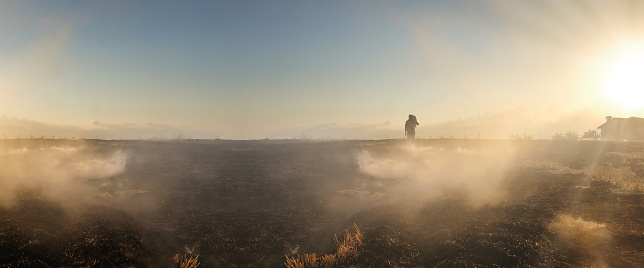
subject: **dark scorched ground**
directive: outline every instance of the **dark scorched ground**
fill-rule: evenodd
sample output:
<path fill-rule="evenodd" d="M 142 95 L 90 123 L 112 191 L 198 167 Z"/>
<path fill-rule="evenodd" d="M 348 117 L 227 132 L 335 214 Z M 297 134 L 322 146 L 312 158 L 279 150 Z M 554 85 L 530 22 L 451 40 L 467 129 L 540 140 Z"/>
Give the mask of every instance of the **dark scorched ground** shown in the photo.
<path fill-rule="evenodd" d="M 602 264 L 611 267 L 644 267 L 644 209 L 641 193 L 620 193 L 610 183 L 594 182 L 589 187 L 584 173 L 556 172 L 547 167 L 518 165 L 527 159 L 550 162 L 577 170 L 592 161 L 613 161 L 617 165 L 629 165 L 641 176 L 642 163 L 611 158 L 610 152 L 644 152 L 644 144 L 582 141 L 488 141 L 466 140 L 416 140 L 417 146 L 446 149 L 510 146 L 516 149 L 515 164 L 507 172 L 500 186 L 509 195 L 500 202 L 475 206 L 469 205 L 467 193 L 452 191 L 420 204 L 397 203 L 394 198 L 375 201 L 382 188 L 396 180 L 382 182 L 359 171 L 356 154 L 364 150 L 383 153 L 406 142 L 401 140 L 371 141 L 106 141 L 3 141 L 5 147 L 54 146 L 91 146 L 107 154 L 119 150 L 129 155 L 125 171 L 95 187 L 99 197 L 92 202 L 59 201 L 46 197 L 42 188 L 20 189 L 10 206 L 0 206 L 0 267 L 174 267 L 171 258 L 176 254 L 199 255 L 200 267 L 284 267 L 285 255 L 312 253 L 319 255 L 334 252 L 333 234 L 340 234 L 355 222 L 364 233 L 365 239 L 358 255 L 346 264 L 361 267 L 578 267 Z M 604 224 L 611 239 L 599 241 L 591 250 L 585 245 L 565 242 L 549 227 L 560 214 Z"/>

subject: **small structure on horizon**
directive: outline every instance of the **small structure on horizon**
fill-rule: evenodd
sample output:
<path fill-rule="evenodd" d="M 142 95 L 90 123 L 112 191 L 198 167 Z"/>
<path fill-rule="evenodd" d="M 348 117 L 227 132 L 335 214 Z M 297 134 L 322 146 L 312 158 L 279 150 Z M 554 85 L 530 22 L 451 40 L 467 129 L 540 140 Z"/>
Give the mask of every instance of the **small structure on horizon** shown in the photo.
<path fill-rule="evenodd" d="M 618 118 L 610 116 L 606 116 L 606 122 L 598 127 L 597 127 L 601 132 L 601 139 L 604 140 L 621 141 L 625 140 L 630 141 L 644 141 L 644 118 L 635 117 L 625 118 Z"/>

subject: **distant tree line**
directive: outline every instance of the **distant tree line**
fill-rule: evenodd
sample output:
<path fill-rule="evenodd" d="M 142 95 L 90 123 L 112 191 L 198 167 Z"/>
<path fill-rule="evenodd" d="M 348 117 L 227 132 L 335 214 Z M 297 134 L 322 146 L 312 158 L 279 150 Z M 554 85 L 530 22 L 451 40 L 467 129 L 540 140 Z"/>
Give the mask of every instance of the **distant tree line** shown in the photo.
<path fill-rule="evenodd" d="M 595 140 L 600 138 L 600 133 L 596 130 L 589 130 L 583 133 L 584 134 L 580 137 L 579 133 L 574 131 L 569 130 L 568 132 L 564 133 L 558 133 L 560 132 L 555 133 L 552 137 L 552 139 L 559 140 L 577 140 L 581 138 L 582 139 L 591 139 Z"/>

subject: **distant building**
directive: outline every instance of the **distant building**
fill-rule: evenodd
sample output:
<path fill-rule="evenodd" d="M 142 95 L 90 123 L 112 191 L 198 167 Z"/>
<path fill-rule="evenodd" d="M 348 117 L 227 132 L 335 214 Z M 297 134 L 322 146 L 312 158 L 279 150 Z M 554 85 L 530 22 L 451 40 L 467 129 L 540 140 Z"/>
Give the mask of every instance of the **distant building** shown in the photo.
<path fill-rule="evenodd" d="M 620 141 L 624 140 L 633 141 L 644 141 L 644 118 L 635 117 L 625 118 L 615 118 L 611 116 L 606 117 L 606 122 L 598 127 L 601 132 L 601 140 L 615 140 Z"/>

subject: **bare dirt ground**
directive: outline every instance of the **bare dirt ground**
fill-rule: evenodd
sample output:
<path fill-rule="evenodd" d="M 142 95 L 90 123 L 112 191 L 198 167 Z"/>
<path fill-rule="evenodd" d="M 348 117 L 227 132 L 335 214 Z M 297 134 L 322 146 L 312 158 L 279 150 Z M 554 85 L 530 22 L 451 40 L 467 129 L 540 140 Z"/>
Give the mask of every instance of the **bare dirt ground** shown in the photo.
<path fill-rule="evenodd" d="M 286 256 L 311 253 L 324 254 L 335 251 L 333 236 L 356 224 L 364 233 L 364 241 L 357 255 L 346 261 L 343 266 L 374 267 L 644 267 L 644 204 L 640 182 L 644 174 L 644 143 L 586 141 L 470 140 L 300 141 L 120 141 L 0 140 L 0 267 L 175 267 L 172 258 L 177 254 L 199 255 L 200 267 L 284 267 Z"/>

